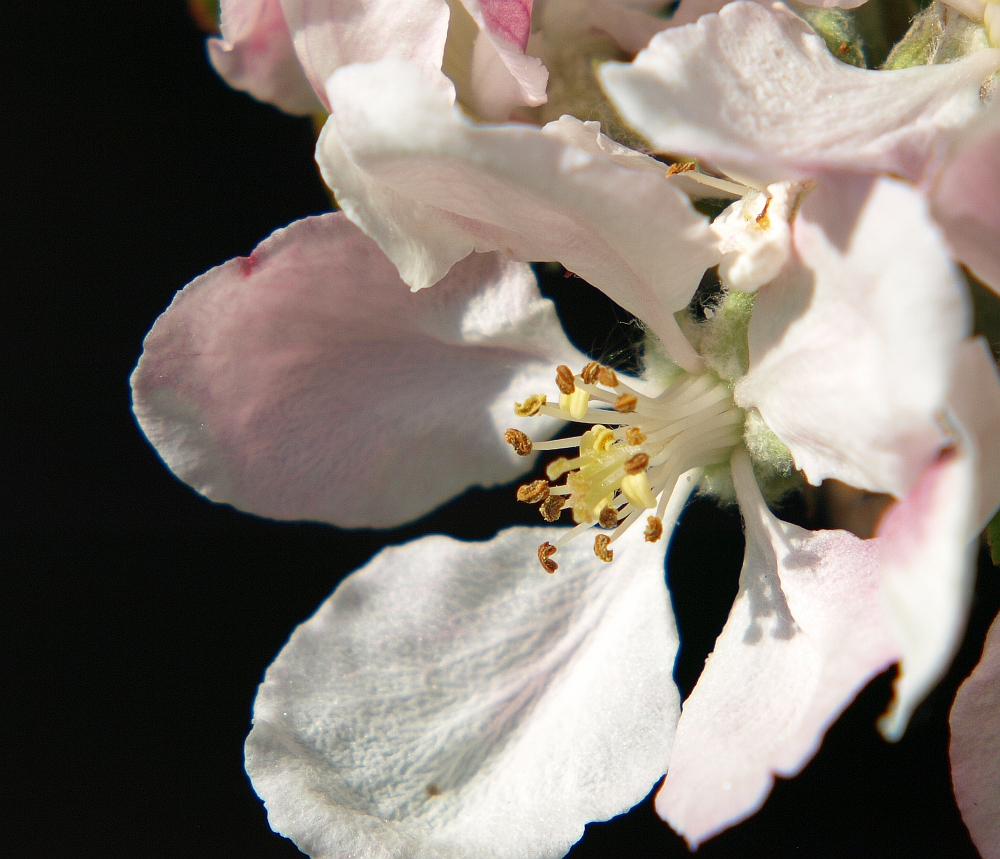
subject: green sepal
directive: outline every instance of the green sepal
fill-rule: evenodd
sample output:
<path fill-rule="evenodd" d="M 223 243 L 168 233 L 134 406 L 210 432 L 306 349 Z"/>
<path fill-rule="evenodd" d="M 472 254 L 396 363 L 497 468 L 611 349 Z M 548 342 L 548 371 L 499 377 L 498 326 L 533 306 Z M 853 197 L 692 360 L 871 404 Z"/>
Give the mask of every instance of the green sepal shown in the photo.
<path fill-rule="evenodd" d="M 973 53 L 990 47 L 988 37 L 982 23 L 973 21 L 951 7 L 937 1 L 915 17 L 908 31 L 893 49 L 882 68 L 888 70 L 897 70 L 921 65 L 942 64 L 952 62 Z"/>
<path fill-rule="evenodd" d="M 861 68 L 867 68 L 866 50 L 863 38 L 853 13 L 837 8 L 824 8 L 795 3 L 793 7 L 798 15 L 805 19 L 816 32 L 823 38 L 832 54 L 845 63 Z"/>
<path fill-rule="evenodd" d="M 990 556 L 994 565 L 1000 566 L 1000 512 L 999 510 L 987 526 L 985 531 L 987 543 L 990 551 Z"/>

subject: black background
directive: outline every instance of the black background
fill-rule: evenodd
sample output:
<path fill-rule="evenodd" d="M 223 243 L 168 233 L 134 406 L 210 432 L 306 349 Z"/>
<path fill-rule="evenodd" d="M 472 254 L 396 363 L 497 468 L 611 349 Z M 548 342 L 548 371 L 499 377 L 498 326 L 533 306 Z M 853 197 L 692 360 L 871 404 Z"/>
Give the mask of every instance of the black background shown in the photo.
<path fill-rule="evenodd" d="M 300 855 L 291 843 L 273 834 L 240 765 L 256 684 L 295 624 L 307 618 L 338 581 L 383 546 L 433 531 L 484 539 L 513 521 L 535 521 L 507 490 L 472 492 L 412 527 L 388 533 L 351 533 L 316 525 L 274 524 L 205 502 L 169 475 L 131 421 L 127 381 L 146 331 L 180 286 L 219 261 L 248 252 L 272 230 L 329 205 L 312 163 L 313 128 L 227 89 L 206 62 L 203 41 L 180 0 L 13 4 L 4 14 L 5 255 L 7 324 L 5 374 L 3 645 L 2 823 L 0 849 L 6 856 L 138 856 L 289 857 Z M 975 663 L 983 634 L 1000 602 L 997 573 L 981 559 L 980 582 L 968 638 L 952 672 L 919 712 L 904 740 L 893 747 L 881 741 L 872 724 L 889 699 L 890 677 L 879 677 L 829 733 L 821 751 L 797 779 L 779 784 L 755 818 L 701 847 L 704 857 L 958 857 L 975 855 L 951 798 L 947 762 L 947 712 L 956 686 Z M 699 501 L 688 511 L 671 553 L 670 577 L 684 645 L 676 676 L 688 692 L 735 595 L 742 545 L 738 515 Z M 627 816 L 589 828 L 571 857 L 685 856 L 684 843 L 655 817 L 649 799 Z M 556 277 L 546 282 L 579 346 L 602 353 L 616 345 L 608 334 L 613 309 L 577 281 Z"/>

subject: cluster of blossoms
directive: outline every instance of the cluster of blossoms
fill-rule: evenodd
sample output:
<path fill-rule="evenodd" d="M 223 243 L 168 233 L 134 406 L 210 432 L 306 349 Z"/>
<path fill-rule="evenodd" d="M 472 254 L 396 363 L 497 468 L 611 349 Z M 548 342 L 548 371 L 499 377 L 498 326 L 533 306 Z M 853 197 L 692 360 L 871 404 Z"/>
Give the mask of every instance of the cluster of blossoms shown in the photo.
<path fill-rule="evenodd" d="M 552 524 L 506 530 L 484 544 L 431 536 L 383 552 L 349 578 L 291 638 L 260 686 L 245 765 L 275 827 L 313 857 L 558 857 L 591 822 L 631 808 L 665 775 L 655 809 L 692 847 L 756 811 L 778 775 L 795 775 L 814 754 L 826 729 L 873 676 L 898 663 L 893 703 L 878 727 L 893 740 L 948 667 L 965 626 L 979 535 L 1000 507 L 1000 377 L 987 341 L 972 335 L 969 281 L 1000 294 L 1000 49 L 998 4 L 953 0 L 921 12 L 878 70 L 866 68 L 863 39 L 844 0 L 806 6 L 736 0 L 683 0 L 670 15 L 659 0 L 239 0 L 222 0 L 222 38 L 208 42 L 213 65 L 230 84 L 291 113 L 326 115 L 315 157 L 341 211 L 297 222 L 187 285 L 151 330 L 132 381 L 138 421 L 173 473 L 208 497 L 269 518 L 318 520 L 342 527 L 391 527 L 421 516 L 469 487 L 505 484 L 530 471 L 539 451 L 565 451 L 516 493 Z M 738 595 L 713 652 L 683 709 L 671 672 L 679 643 L 663 572 L 669 538 L 690 494 L 698 489 L 738 500 L 747 539 Z M 960 808 L 982 855 L 1000 857 L 1000 627 L 953 707 L 953 777 Z M 632 379 L 577 352 L 539 291 L 528 261 L 558 261 L 643 322 L 646 370 Z M 768 505 L 796 474 L 815 486 L 830 478 L 893 500 L 871 535 L 804 529 L 778 519 Z M 707 270 L 716 271 L 719 293 L 697 321 L 687 310 Z M 551 440 L 568 421 L 583 423 L 581 434 Z"/>

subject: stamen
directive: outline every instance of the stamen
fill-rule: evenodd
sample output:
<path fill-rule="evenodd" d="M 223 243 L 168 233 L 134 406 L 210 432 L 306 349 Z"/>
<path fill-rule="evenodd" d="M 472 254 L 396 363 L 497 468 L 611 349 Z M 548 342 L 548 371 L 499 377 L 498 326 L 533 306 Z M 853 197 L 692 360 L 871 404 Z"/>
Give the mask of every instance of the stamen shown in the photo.
<path fill-rule="evenodd" d="M 598 378 L 601 384 L 610 388 L 616 388 L 620 385 L 614 370 L 607 367 L 601 366 L 599 371 Z"/>
<path fill-rule="evenodd" d="M 585 389 L 573 387 L 572 393 L 561 393 L 559 400 L 561 409 L 568 412 L 574 420 L 582 420 L 588 411 L 590 395 Z"/>
<path fill-rule="evenodd" d="M 647 440 L 646 434 L 638 427 L 628 427 L 625 433 L 625 438 L 628 444 L 637 446 L 640 445 Z"/>
<path fill-rule="evenodd" d="M 617 527 L 618 523 L 618 512 L 613 506 L 606 506 L 601 512 L 598 518 L 601 526 L 610 529 Z"/>
<path fill-rule="evenodd" d="M 575 391 L 574 376 L 571 370 L 565 365 L 560 365 L 557 367 L 556 384 L 561 394 L 569 395 Z"/>
<path fill-rule="evenodd" d="M 542 567 L 547 573 L 551 574 L 555 573 L 558 568 L 558 564 L 550 559 L 557 551 L 555 547 L 549 542 L 545 542 L 539 546 L 537 556 Z"/>
<path fill-rule="evenodd" d="M 645 452 L 639 452 L 626 461 L 623 467 L 626 475 L 636 475 L 643 471 L 648 467 L 650 457 Z"/>
<path fill-rule="evenodd" d="M 647 519 L 647 526 L 644 531 L 645 542 L 655 542 L 659 540 L 663 533 L 663 525 L 662 520 L 655 516 L 649 516 Z"/>
<path fill-rule="evenodd" d="M 580 374 L 582 381 L 587 384 L 594 384 L 598 379 L 601 368 L 600 362 L 592 361 L 585 365 Z"/>
<path fill-rule="evenodd" d="M 518 456 L 526 456 L 530 454 L 532 450 L 532 444 L 531 440 L 526 434 L 519 430 L 510 427 L 505 433 L 505 439 L 514 449 Z"/>
<path fill-rule="evenodd" d="M 614 407 L 615 411 L 622 413 L 629 413 L 634 412 L 638 403 L 638 398 L 633 394 L 626 393 L 619 396 L 615 402 Z"/>
<path fill-rule="evenodd" d="M 605 562 L 611 562 L 613 559 L 614 552 L 608 548 L 612 538 L 605 534 L 599 534 L 595 537 L 594 546 L 594 551 L 596 556 L 601 560 Z"/>
<path fill-rule="evenodd" d="M 514 411 L 515 415 L 521 417 L 526 417 L 535 416 L 539 413 L 541 406 L 545 405 L 547 401 L 547 396 L 543 393 L 530 395 L 523 403 L 519 403 L 515 402 Z"/>
<path fill-rule="evenodd" d="M 549 485 L 547 481 L 540 479 L 521 486 L 517 491 L 516 497 L 518 501 L 533 504 L 545 501 L 549 496 Z"/>
<path fill-rule="evenodd" d="M 541 515 L 544 520 L 551 523 L 556 521 L 560 518 L 562 509 L 567 503 L 568 499 L 563 495 L 556 495 L 550 494 L 542 502 L 539 509 Z"/>

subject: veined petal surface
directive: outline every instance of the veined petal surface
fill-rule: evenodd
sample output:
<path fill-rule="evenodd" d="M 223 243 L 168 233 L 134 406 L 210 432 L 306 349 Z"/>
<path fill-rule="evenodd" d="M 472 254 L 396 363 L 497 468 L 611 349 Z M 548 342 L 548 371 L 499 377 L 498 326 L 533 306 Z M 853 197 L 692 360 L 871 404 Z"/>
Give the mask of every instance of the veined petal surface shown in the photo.
<path fill-rule="evenodd" d="M 635 528 L 616 542 L 614 564 L 600 562 L 583 539 L 560 549 L 557 574 L 544 574 L 535 557 L 538 544 L 553 537 L 552 528 L 516 528 L 485 543 L 463 543 L 437 535 L 385 550 L 342 583 L 314 617 L 299 627 L 267 673 L 254 707 L 254 726 L 246 745 L 246 770 L 266 804 L 271 824 L 315 859 L 397 858 L 520 859 L 562 856 L 583 833 L 584 823 L 618 814 L 643 798 L 666 768 L 680 704 L 670 673 L 678 641 L 664 579 L 665 541 L 649 545 Z"/>
<path fill-rule="evenodd" d="M 672 314 L 687 304 L 706 268 L 719 260 L 706 220 L 665 177 L 643 168 L 632 170 L 605 154 L 596 131 L 589 149 L 581 148 L 579 138 L 564 139 L 567 117 L 542 129 L 524 125 L 478 126 L 463 118 L 447 94 L 425 82 L 413 66 L 397 60 L 343 68 L 330 78 L 327 94 L 334 109 L 317 144 L 317 161 L 344 212 L 373 238 L 397 265 L 404 281 L 416 290 L 436 283 L 451 266 L 470 252 L 498 250 L 518 260 L 557 260 L 611 297 L 618 304 L 645 321 L 681 365 L 697 368 L 700 359 L 680 333 Z"/>
<path fill-rule="evenodd" d="M 841 174 L 822 182 L 805 198 L 793 228 L 793 256 L 777 279 L 759 290 L 749 331 L 750 371 L 736 386 L 736 401 L 744 408 L 756 406 L 767 424 L 789 448 L 798 466 L 815 486 L 828 477 L 875 492 L 904 495 L 949 441 L 938 417 L 948 395 L 958 351 L 969 327 L 968 299 L 964 283 L 939 232 L 927 215 L 925 201 L 915 190 L 899 180 Z"/>
<path fill-rule="evenodd" d="M 608 63 L 599 72 L 606 91 L 624 118 L 662 152 L 698 157 L 731 174 L 762 184 L 811 176 L 834 169 L 890 173 L 916 181 L 923 177 L 927 164 L 942 153 L 944 131 L 964 124 L 983 110 L 979 87 L 1000 65 L 1000 50 L 985 50 L 953 63 L 889 71 L 862 70 L 836 60 L 807 23 L 779 3 L 770 8 L 739 0 L 687 27 L 672 28 L 656 36 L 631 65 Z"/>
<path fill-rule="evenodd" d="M 949 747 L 952 781 L 957 803 L 972 839 L 983 859 L 1000 859 L 1000 618 L 993 622 L 986 639 L 980 661 L 968 679 L 959 687 L 950 716 L 951 739 Z"/>
<path fill-rule="evenodd" d="M 556 363 L 586 361 L 565 339 L 550 301 L 540 298 L 531 268 L 490 255 L 474 255 L 457 265 L 435 290 L 415 295 L 408 291 L 389 260 L 340 213 L 302 220 L 266 239 L 250 257 L 235 259 L 204 274 L 182 290 L 145 339 L 144 352 L 132 378 L 134 410 L 142 428 L 174 474 L 208 497 L 271 518 L 320 520 L 345 527 L 390 527 L 420 516 L 470 486 L 503 484 L 531 467 L 534 457 L 518 458 L 502 438 L 505 428 L 521 426 L 539 438 L 559 426 L 549 418 L 517 419 L 512 404 L 551 385 Z"/>
<path fill-rule="evenodd" d="M 209 56 L 215 69 L 230 86 L 293 115 L 309 114 L 321 109 L 320 101 L 307 80 L 295 52 L 279 0 L 221 0 L 221 39 L 209 39 L 207 44 Z"/>
<path fill-rule="evenodd" d="M 764 803 L 776 775 L 796 775 L 817 750 L 823 734 L 869 679 L 890 665 L 898 654 L 883 615 L 879 594 L 878 553 L 873 541 L 863 541 L 846 531 L 808 531 L 776 519 L 767 508 L 754 479 L 748 455 L 742 449 L 733 455 L 733 476 L 745 524 L 747 546 L 738 595 L 725 626 L 691 696 L 684 703 L 666 780 L 656 798 L 656 811 L 694 847 L 716 833 L 753 814 Z"/>

